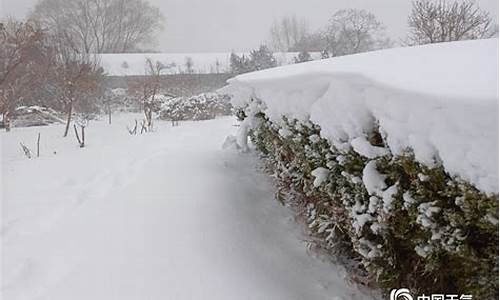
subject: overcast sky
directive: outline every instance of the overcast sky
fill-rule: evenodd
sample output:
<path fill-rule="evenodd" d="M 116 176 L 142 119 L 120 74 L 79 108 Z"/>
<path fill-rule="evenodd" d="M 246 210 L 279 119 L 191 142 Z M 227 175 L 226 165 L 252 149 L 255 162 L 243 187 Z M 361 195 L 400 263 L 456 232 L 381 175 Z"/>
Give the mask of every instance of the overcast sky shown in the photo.
<path fill-rule="evenodd" d="M 287 15 L 294 15 L 305 18 L 313 30 L 326 24 L 329 18 L 336 10 L 346 8 L 363 8 L 372 12 L 386 25 L 388 34 L 395 39 L 402 38 L 407 30 L 406 23 L 411 5 L 411 0 L 148 0 L 153 4 L 159 7 L 166 18 L 164 31 L 159 34 L 156 49 L 165 52 L 210 52 L 247 51 L 256 47 L 269 37 L 269 29 L 274 20 Z M 31 10 L 37 0 L 0 0 L 0 11 L 5 16 L 23 17 Z M 499 0 L 476 0 L 481 8 L 488 11 L 498 21 L 498 10 Z"/>

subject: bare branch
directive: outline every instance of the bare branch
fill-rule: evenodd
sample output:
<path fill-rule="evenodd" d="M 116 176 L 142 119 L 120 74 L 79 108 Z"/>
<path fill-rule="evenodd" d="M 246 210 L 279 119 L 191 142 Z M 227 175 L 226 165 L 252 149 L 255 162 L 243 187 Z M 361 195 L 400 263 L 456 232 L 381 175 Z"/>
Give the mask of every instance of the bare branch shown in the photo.
<path fill-rule="evenodd" d="M 84 53 L 107 53 L 128 52 L 136 50 L 140 47 L 152 43 L 155 32 L 162 28 L 162 16 L 158 8 L 151 5 L 146 1 L 134 0 L 42 0 L 36 6 L 32 17 L 40 22 L 54 33 L 59 34 L 66 31 L 74 40 L 74 47 Z"/>
<path fill-rule="evenodd" d="M 406 44 L 411 45 L 415 45 L 463 40 L 469 40 L 487 38 L 492 37 L 498 34 L 498 29 L 493 24 L 492 19 L 488 13 L 480 10 L 474 2 L 470 1 L 449 3 L 443 0 L 436 2 L 428 0 L 418 0 L 413 3 L 413 8 L 408 20 L 410 32 L 407 38 Z"/>

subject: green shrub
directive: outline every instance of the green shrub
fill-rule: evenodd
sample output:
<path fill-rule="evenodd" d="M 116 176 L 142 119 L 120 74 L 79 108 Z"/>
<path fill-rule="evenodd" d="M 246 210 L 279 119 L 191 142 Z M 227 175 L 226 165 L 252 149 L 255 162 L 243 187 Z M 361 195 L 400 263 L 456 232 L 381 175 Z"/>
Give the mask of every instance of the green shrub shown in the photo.
<path fill-rule="evenodd" d="M 393 156 L 389 151 L 387 155 L 372 159 L 364 157 L 352 150 L 340 151 L 320 136 L 320 127 L 310 122 L 283 119 L 279 124 L 272 122 L 261 112 L 252 117 L 260 119 L 250 133 L 250 138 L 265 160 L 269 170 L 277 180 L 277 198 L 294 206 L 308 228 L 314 246 L 327 252 L 332 258 L 349 264 L 353 279 L 364 284 L 380 287 L 386 294 L 393 288 L 407 287 L 415 294 L 449 293 L 460 294 L 472 294 L 475 299 L 489 299 L 498 298 L 498 195 L 488 195 L 479 191 L 473 186 L 457 177 L 452 177 L 440 166 L 431 168 L 418 163 L 409 149 L 404 155 Z M 376 166 L 385 186 L 380 194 L 369 194 L 362 179 L 364 171 L 368 164 Z M 315 184 L 315 178 L 311 173 L 319 167 L 328 169 L 328 178 L 320 184 Z M 379 132 L 373 132 L 366 137 L 372 145 L 387 148 Z M 248 115 L 241 111 L 237 115 L 242 118 Z"/>

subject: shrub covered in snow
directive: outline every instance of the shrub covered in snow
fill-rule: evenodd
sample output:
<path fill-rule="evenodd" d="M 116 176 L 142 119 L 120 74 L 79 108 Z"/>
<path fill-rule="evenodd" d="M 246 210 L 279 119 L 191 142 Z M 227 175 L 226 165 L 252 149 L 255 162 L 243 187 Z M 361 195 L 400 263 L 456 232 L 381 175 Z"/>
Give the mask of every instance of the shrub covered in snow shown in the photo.
<path fill-rule="evenodd" d="M 478 299 L 498 298 L 498 104 L 496 63 L 490 62 L 498 56 L 497 40 L 389 50 L 285 67 L 239 76 L 232 80 L 226 91 L 232 92 L 237 116 L 242 121 L 237 138 L 239 149 L 246 149 L 246 135 L 262 154 L 278 185 L 278 199 L 293 206 L 305 222 L 316 246 L 327 251 L 334 257 L 347 257 L 354 277 L 359 282 L 376 285 L 387 291 L 393 288 L 408 287 L 415 293 L 432 293 L 471 294 Z"/>
<path fill-rule="evenodd" d="M 213 119 L 217 116 L 228 115 L 232 114 L 232 108 L 229 96 L 213 93 L 206 93 L 191 97 L 186 97 L 166 98 L 162 103 L 159 112 L 160 119 L 167 120 L 173 120 L 177 121 L 184 120 L 204 120 Z"/>
<path fill-rule="evenodd" d="M 39 106 L 21 106 L 16 108 L 12 117 L 12 123 L 13 127 L 22 127 L 39 126 L 43 126 L 55 123 L 64 123 L 64 116 L 61 114 L 50 108 Z"/>
<path fill-rule="evenodd" d="M 409 287 L 414 291 L 429 294 L 436 291 L 459 292 L 467 291 L 478 297 L 494 297 L 498 288 L 498 197 L 482 193 L 471 185 L 446 173 L 442 167 L 429 168 L 416 161 L 412 152 L 394 156 L 389 153 L 372 159 L 359 154 L 355 150 L 341 151 L 320 136 L 320 128 L 312 123 L 286 120 L 280 125 L 272 122 L 263 114 L 258 114 L 259 125 L 251 129 L 251 139 L 263 156 L 279 187 L 279 195 L 282 202 L 293 203 L 307 224 L 310 234 L 316 237 L 316 246 L 325 249 L 335 256 L 340 254 L 354 262 L 353 277 L 362 283 L 375 283 L 388 290 L 399 286 Z M 382 149 L 388 149 L 375 131 L 371 143 Z"/>

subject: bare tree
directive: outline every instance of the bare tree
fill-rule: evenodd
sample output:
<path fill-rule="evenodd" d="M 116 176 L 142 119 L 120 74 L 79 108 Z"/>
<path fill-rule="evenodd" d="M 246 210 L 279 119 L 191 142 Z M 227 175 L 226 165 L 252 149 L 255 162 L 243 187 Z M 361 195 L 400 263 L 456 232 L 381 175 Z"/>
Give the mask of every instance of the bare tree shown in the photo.
<path fill-rule="evenodd" d="M 85 133 L 85 129 L 89 123 L 92 118 L 91 114 L 83 113 L 79 113 L 77 116 L 76 124 L 73 125 L 75 134 L 75 138 L 76 138 L 80 148 L 84 148 L 85 146 L 85 140 L 86 136 Z M 80 128 L 80 132 L 79 134 L 78 127 Z"/>
<path fill-rule="evenodd" d="M 189 74 L 193 74 L 194 72 L 194 62 L 192 58 L 193 57 L 186 57 L 185 62 L 185 72 Z"/>
<path fill-rule="evenodd" d="M 161 87 L 161 80 L 162 72 L 171 66 L 165 65 L 159 61 L 153 62 L 153 60 L 147 57 L 146 62 L 146 66 L 145 75 L 144 79 L 132 82 L 129 86 L 129 92 L 136 95 L 141 103 L 145 115 L 146 121 L 145 125 L 150 129 L 152 126 L 152 115 L 156 108 L 157 102 L 156 96 L 159 94 Z M 143 125 L 143 129 L 145 128 Z"/>
<path fill-rule="evenodd" d="M 297 42 L 293 47 L 289 49 L 289 51 L 298 52 L 320 52 L 326 49 L 326 42 L 325 35 L 320 31 L 316 31 L 318 32 L 309 33 Z"/>
<path fill-rule="evenodd" d="M 113 91 L 114 90 L 106 89 L 104 92 L 102 98 L 101 96 L 101 101 L 104 106 L 105 110 L 105 112 L 108 116 L 108 124 L 112 125 L 112 105 L 116 96 Z"/>
<path fill-rule="evenodd" d="M 299 19 L 295 16 L 286 16 L 279 21 L 275 21 L 271 27 L 270 32 L 270 40 L 272 48 L 276 51 L 280 51 L 284 52 L 289 51 L 297 45 L 300 41 L 305 39 L 308 34 L 308 25 L 305 19 Z"/>
<path fill-rule="evenodd" d="M 0 110 L 6 130 L 10 131 L 10 117 L 14 110 L 22 99 L 28 96 L 34 91 L 41 78 L 40 74 L 45 66 L 45 59 L 48 51 L 44 42 L 45 35 L 42 29 L 33 24 L 29 23 L 18 22 L 11 19 L 4 23 L 0 23 Z"/>
<path fill-rule="evenodd" d="M 102 70 L 98 64 L 97 56 L 79 52 L 78 46 L 73 43 L 73 39 L 65 31 L 61 31 L 56 34 L 51 36 L 51 43 L 56 49 L 56 62 L 51 73 L 50 86 L 54 96 L 58 99 L 61 104 L 63 109 L 67 112 L 67 118 L 63 137 L 66 137 L 69 131 L 70 125 L 76 104 L 83 108 L 86 104 L 83 102 L 90 102 L 95 99 L 95 95 L 99 90 L 99 84 L 102 74 Z"/>
<path fill-rule="evenodd" d="M 85 146 L 85 131 L 86 123 L 80 123 L 79 121 L 79 125 L 81 129 L 81 138 L 76 125 L 75 123 L 74 126 L 75 138 L 76 138 L 80 148 L 84 148 Z"/>
<path fill-rule="evenodd" d="M 161 28 L 162 16 L 158 8 L 151 6 L 147 1 L 135 0 L 40 0 L 36 6 L 32 18 L 36 19 L 53 32 L 65 32 L 67 36 L 72 36 L 74 45 L 82 52 L 89 53 L 123 52 L 133 51 L 153 41 L 154 33 Z"/>
<path fill-rule="evenodd" d="M 378 21 L 375 15 L 365 10 L 353 9 L 339 10 L 332 16 L 328 25 L 324 33 L 324 37 L 326 44 L 326 49 L 331 56 L 338 56 L 364 52 L 379 49 L 390 47 L 391 43 L 389 39 L 385 36 L 385 28 L 382 23 Z"/>
<path fill-rule="evenodd" d="M 449 3 L 443 0 L 437 2 L 428 0 L 420 0 L 413 2 L 412 10 L 408 20 L 410 31 L 406 43 L 410 45 L 415 45 L 453 41 L 479 39 L 492 37 L 498 33 L 497 26 L 494 25 L 492 19 L 488 13 L 479 9 L 477 5 L 471 1 Z"/>

